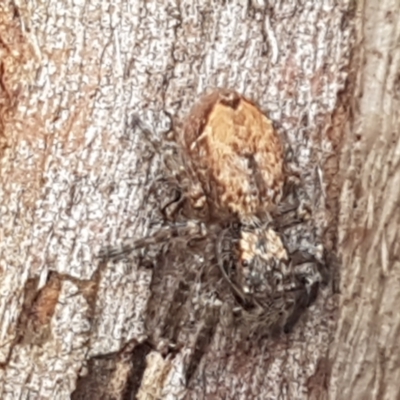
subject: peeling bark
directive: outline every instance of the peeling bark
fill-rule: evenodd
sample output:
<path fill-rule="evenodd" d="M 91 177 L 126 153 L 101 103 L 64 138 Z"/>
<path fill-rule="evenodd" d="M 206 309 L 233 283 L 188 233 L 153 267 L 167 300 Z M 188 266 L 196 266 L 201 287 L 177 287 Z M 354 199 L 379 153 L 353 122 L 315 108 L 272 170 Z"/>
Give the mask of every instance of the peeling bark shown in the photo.
<path fill-rule="evenodd" d="M 40 2 L 9 0 L 0 5 L 0 359 L 0 398 L 5 399 L 23 398 L 128 399 L 177 398 L 293 399 L 354 398 L 389 399 L 398 398 L 398 319 L 396 309 L 398 291 L 399 241 L 397 237 L 399 186 L 399 1 L 387 0 L 375 5 L 370 1 L 355 3 L 344 0 L 307 1 L 294 0 L 265 2 L 257 1 L 210 2 L 104 1 L 79 2 L 53 1 Z M 190 326 L 176 323 L 188 320 L 196 290 L 192 283 L 164 282 L 160 272 L 136 261 L 112 263 L 100 262 L 96 256 L 100 248 L 128 237 L 141 238 L 147 233 L 159 207 L 147 197 L 147 189 L 160 166 L 159 156 L 148 151 L 148 145 L 130 125 L 133 113 L 139 115 L 161 141 L 180 122 L 205 88 L 223 86 L 235 89 L 260 104 L 298 156 L 309 194 L 314 197 L 320 229 L 326 231 L 326 245 L 341 255 L 340 296 L 327 287 L 292 333 L 277 339 L 242 343 L 231 326 L 211 306 Z"/>

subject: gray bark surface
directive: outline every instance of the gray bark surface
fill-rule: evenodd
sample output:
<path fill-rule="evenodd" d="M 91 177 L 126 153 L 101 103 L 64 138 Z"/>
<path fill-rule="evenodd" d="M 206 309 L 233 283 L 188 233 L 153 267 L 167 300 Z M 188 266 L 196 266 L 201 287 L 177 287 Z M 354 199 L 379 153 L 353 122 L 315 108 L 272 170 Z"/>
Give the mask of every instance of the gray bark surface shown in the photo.
<path fill-rule="evenodd" d="M 396 314 L 399 261 L 398 221 L 399 139 L 399 1 L 387 0 L 380 3 L 332 0 L 242 1 L 101 1 L 10 1 L 0 4 L 0 399 L 175 399 L 224 399 L 391 398 L 398 398 L 398 318 Z M 326 231 L 326 245 L 341 254 L 340 296 L 327 287 L 290 336 L 243 343 L 233 326 L 219 317 L 223 311 L 204 306 L 205 299 L 192 282 L 159 284 L 159 272 L 134 261 L 102 262 L 96 257 L 101 247 L 119 243 L 122 239 L 143 237 L 150 229 L 159 205 L 152 202 L 146 191 L 160 167 L 159 155 L 150 154 L 142 134 L 131 128 L 132 115 L 137 114 L 158 139 L 184 117 L 204 89 L 223 86 L 235 89 L 257 102 L 291 143 L 297 155 L 310 195 L 316 198 L 319 228 Z M 199 315 L 190 326 L 176 326 L 168 320 L 169 315 Z M 172 335 L 180 345 L 166 354 L 162 337 Z"/>

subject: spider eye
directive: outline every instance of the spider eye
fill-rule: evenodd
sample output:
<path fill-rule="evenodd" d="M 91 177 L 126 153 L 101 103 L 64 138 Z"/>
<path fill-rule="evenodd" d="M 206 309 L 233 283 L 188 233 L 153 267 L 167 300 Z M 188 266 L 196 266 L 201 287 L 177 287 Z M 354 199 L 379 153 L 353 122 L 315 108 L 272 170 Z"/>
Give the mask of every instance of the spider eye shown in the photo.
<path fill-rule="evenodd" d="M 242 264 L 242 267 L 248 267 L 249 265 L 249 264 L 248 260 L 243 260 L 241 264 Z"/>

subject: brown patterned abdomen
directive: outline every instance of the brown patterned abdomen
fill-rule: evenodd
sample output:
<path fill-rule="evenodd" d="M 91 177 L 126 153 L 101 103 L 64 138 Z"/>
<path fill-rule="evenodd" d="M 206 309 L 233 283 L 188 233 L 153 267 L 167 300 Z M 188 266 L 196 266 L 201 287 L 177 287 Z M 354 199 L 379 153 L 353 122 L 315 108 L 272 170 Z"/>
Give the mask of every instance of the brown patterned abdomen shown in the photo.
<path fill-rule="evenodd" d="M 246 98 L 231 90 L 219 89 L 203 97 L 191 112 L 184 126 L 183 133 L 183 143 L 189 164 L 201 185 L 210 207 L 217 216 L 227 213 L 235 215 L 242 221 L 250 221 L 269 211 L 273 205 L 277 204 L 281 197 L 284 180 L 282 147 L 279 138 L 270 121 L 260 110 L 256 105 Z"/>

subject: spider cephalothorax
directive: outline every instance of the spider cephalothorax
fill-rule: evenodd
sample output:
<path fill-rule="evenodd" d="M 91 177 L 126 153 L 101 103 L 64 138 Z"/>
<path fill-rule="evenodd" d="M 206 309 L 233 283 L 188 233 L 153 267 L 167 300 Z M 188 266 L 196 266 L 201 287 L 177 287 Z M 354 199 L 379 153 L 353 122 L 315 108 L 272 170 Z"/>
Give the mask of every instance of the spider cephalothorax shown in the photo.
<path fill-rule="evenodd" d="M 217 254 L 218 264 L 225 279 L 230 286 L 237 301 L 243 308 L 243 315 L 247 322 L 253 321 L 253 329 L 265 331 L 272 327 L 275 331 L 290 331 L 306 308 L 315 301 L 322 278 L 320 271 L 320 262 L 312 255 L 300 250 L 293 254 L 289 254 L 279 234 L 270 226 L 250 228 L 244 226 L 234 240 L 228 231 L 224 232 L 220 241 L 226 243 L 219 247 Z"/>
<path fill-rule="evenodd" d="M 241 237 L 238 243 L 238 262 L 236 270 L 237 279 L 242 287 L 244 292 L 256 296 L 263 295 L 267 292 L 273 294 L 283 290 L 289 273 L 289 258 L 286 250 L 280 238 L 272 228 L 264 227 L 266 228 L 243 229 L 241 232 Z"/>

